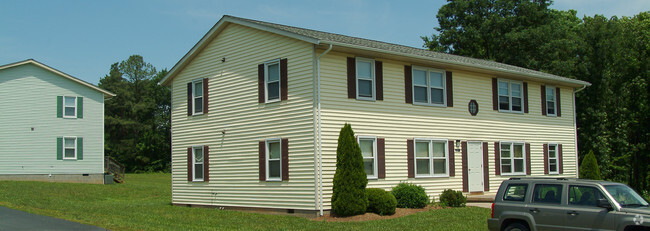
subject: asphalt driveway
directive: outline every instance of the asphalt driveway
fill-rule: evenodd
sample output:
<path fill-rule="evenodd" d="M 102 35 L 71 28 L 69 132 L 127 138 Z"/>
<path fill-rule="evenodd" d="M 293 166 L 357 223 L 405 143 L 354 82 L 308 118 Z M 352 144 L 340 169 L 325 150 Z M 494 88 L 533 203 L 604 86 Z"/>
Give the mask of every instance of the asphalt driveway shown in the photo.
<path fill-rule="evenodd" d="M 53 231 L 62 230 L 99 231 L 103 231 L 107 229 L 94 226 L 82 224 L 61 219 L 45 216 L 33 214 L 0 206 L 0 231 L 6 231 L 41 230 Z"/>

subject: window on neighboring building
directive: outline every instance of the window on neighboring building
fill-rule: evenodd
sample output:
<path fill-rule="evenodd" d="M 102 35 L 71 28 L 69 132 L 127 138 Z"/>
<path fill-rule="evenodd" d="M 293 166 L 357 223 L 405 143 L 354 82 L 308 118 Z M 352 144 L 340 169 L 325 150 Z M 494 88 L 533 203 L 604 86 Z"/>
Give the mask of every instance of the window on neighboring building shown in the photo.
<path fill-rule="evenodd" d="M 203 97 L 203 79 L 199 79 L 192 82 L 193 94 L 193 113 L 194 115 L 198 115 L 203 113 Z"/>
<path fill-rule="evenodd" d="M 77 116 L 77 107 L 76 109 L 77 104 L 76 99 L 77 101 L 77 97 L 71 96 L 64 96 L 64 117 L 69 118 L 76 118 Z"/>
<path fill-rule="evenodd" d="M 266 168 L 267 172 L 267 181 L 282 181 L 281 170 L 282 172 L 281 163 L 281 139 L 267 139 L 266 142 L 266 164 L 267 164 Z"/>
<path fill-rule="evenodd" d="M 203 181 L 204 179 L 204 175 L 203 177 L 204 171 L 204 146 L 194 146 L 193 148 L 192 146 L 193 154 L 193 181 Z"/>
<path fill-rule="evenodd" d="M 438 176 L 448 176 L 448 159 L 447 140 L 422 139 L 415 139 L 415 177 Z"/>
<path fill-rule="evenodd" d="M 364 164 L 364 168 L 367 175 L 367 178 L 372 179 L 377 179 L 377 141 L 376 137 L 361 136 L 357 138 L 360 146 L 362 153 Z"/>
<path fill-rule="evenodd" d="M 413 67 L 413 99 L 415 104 L 436 105 L 440 106 L 444 106 L 446 101 L 445 98 L 445 84 L 444 71 L 430 68 L 425 68 Z"/>
<path fill-rule="evenodd" d="M 279 101 L 280 99 L 280 91 L 281 85 L 280 80 L 281 82 L 280 75 L 280 60 L 274 60 L 265 63 L 265 69 L 264 73 L 265 73 L 266 102 Z"/>
<path fill-rule="evenodd" d="M 77 137 L 64 137 L 63 154 L 64 152 L 63 159 L 77 159 L 77 149 L 76 151 L 77 143 Z"/>
<path fill-rule="evenodd" d="M 526 175 L 525 162 L 526 164 L 524 143 L 508 142 L 500 142 L 500 149 L 501 171 L 502 175 Z"/>
<path fill-rule="evenodd" d="M 546 110 L 546 115 L 551 116 L 555 116 L 557 115 L 556 110 L 556 96 L 555 91 L 556 93 L 556 88 L 551 86 L 546 86 Z"/>
<path fill-rule="evenodd" d="M 499 111 L 510 112 L 523 112 L 523 99 L 522 82 L 509 80 L 498 80 L 498 93 Z"/>
<path fill-rule="evenodd" d="M 558 161 L 558 145 L 556 144 L 549 144 L 548 147 L 548 169 L 550 174 L 559 174 Z"/>
<path fill-rule="evenodd" d="M 374 60 L 370 59 L 362 58 L 356 58 L 356 70 L 357 92 L 357 99 L 375 100 L 375 71 L 374 69 L 375 65 Z"/>

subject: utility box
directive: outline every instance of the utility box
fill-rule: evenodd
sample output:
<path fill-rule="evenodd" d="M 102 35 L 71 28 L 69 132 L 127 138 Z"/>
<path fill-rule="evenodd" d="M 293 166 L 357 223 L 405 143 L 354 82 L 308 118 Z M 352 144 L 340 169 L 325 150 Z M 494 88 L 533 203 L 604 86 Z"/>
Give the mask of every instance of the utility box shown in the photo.
<path fill-rule="evenodd" d="M 113 179 L 113 175 L 108 173 L 105 173 L 104 176 L 104 184 L 113 184 L 114 180 Z"/>

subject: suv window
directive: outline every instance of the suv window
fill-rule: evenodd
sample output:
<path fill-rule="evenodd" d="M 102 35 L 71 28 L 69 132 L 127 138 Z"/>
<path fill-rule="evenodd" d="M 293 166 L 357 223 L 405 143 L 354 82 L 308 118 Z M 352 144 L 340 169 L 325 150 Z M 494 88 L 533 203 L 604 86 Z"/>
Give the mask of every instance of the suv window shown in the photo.
<path fill-rule="evenodd" d="M 561 200 L 562 185 L 550 184 L 536 184 L 533 193 L 532 203 L 545 203 L 560 204 Z"/>
<path fill-rule="evenodd" d="M 508 201 L 524 201 L 527 190 L 527 184 L 510 184 L 506 189 L 503 200 Z"/>
<path fill-rule="evenodd" d="M 602 198 L 605 198 L 602 194 L 598 189 L 594 187 L 584 186 L 575 186 L 573 185 L 569 187 L 569 205 L 590 206 L 597 207 L 597 201 Z"/>

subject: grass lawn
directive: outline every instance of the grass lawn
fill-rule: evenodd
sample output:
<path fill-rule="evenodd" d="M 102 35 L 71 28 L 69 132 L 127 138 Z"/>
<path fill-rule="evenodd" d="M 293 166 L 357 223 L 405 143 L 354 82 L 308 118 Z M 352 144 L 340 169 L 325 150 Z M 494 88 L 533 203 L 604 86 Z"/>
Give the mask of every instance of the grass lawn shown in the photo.
<path fill-rule="evenodd" d="M 490 210 L 476 207 L 432 210 L 394 219 L 357 222 L 331 222 L 317 221 L 285 215 L 271 215 L 201 208 L 192 208 L 171 206 L 171 191 L 170 174 L 126 174 L 126 184 L 98 185 L 59 183 L 0 181 L 0 205 L 33 213 L 55 217 L 114 230 L 282 230 L 434 230 L 487 230 L 486 220 L 490 215 Z"/>

